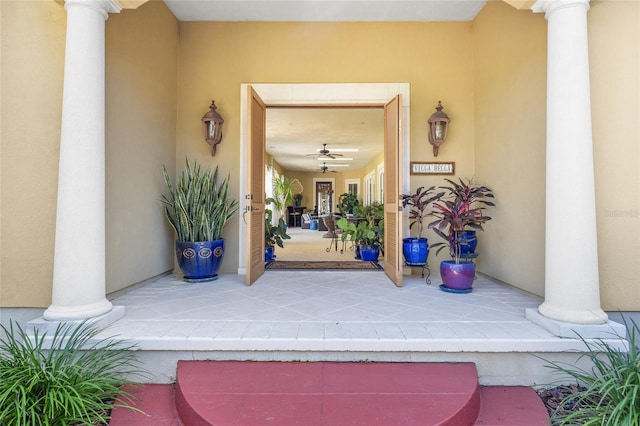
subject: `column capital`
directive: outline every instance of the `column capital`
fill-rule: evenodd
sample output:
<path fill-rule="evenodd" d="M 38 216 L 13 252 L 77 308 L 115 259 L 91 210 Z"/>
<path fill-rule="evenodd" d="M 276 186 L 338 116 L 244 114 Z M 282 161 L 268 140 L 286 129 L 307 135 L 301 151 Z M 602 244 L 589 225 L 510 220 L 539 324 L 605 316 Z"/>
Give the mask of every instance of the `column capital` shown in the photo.
<path fill-rule="evenodd" d="M 65 8 L 67 11 L 71 7 L 76 6 L 80 6 L 87 7 L 94 10 L 98 12 L 103 16 L 106 21 L 109 13 L 118 13 L 123 9 L 117 0 L 65 0 Z"/>
<path fill-rule="evenodd" d="M 584 10 L 589 10 L 590 6 L 590 0 L 538 0 L 530 9 L 535 13 L 545 13 L 545 18 L 548 19 L 550 15 L 559 10 L 572 7 L 582 7 L 586 9 Z"/>

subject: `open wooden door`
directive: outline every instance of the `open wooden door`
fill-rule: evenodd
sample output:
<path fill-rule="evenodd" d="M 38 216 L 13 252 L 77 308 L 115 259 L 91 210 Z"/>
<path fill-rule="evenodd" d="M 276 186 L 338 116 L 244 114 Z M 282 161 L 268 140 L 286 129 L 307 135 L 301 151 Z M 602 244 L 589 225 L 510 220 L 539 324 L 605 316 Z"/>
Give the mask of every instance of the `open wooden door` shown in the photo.
<path fill-rule="evenodd" d="M 246 285 L 252 285 L 264 272 L 265 268 L 264 255 L 265 251 L 264 234 L 265 186 L 264 182 L 265 168 L 266 111 L 266 105 L 250 85 L 248 91 L 249 98 L 247 103 L 248 143 L 248 150 L 247 154 L 248 164 L 247 168 L 248 172 L 247 179 L 248 183 L 245 215 L 247 226 L 247 245 Z"/>
<path fill-rule="evenodd" d="M 397 95 L 384 106 L 384 163 L 385 167 L 384 184 L 384 271 L 398 287 L 402 286 L 402 240 L 401 236 L 402 224 L 402 208 L 400 200 L 401 190 L 401 164 L 400 121 L 401 95 Z"/>

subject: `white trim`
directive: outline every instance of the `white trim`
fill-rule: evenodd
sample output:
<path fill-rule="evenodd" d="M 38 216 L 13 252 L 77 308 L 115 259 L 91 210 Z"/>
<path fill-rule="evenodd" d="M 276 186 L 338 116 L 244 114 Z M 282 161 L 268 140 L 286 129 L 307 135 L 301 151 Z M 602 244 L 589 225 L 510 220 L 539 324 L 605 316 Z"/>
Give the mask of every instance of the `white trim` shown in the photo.
<path fill-rule="evenodd" d="M 402 182 L 403 192 L 408 192 L 409 184 L 409 150 L 410 140 L 409 129 L 410 87 L 409 83 L 320 83 L 316 84 L 251 84 L 267 106 L 282 105 L 305 105 L 314 104 L 318 105 L 359 104 L 378 104 L 382 106 L 399 93 L 402 99 L 400 124 L 402 149 L 403 155 L 402 164 L 407 165 L 403 170 Z M 239 147 L 240 169 L 240 186 L 241 190 L 240 199 L 244 200 L 247 192 L 247 173 L 246 154 L 248 145 L 247 134 L 247 110 L 248 88 L 250 84 L 242 84 L 240 97 L 240 142 Z M 240 224 L 239 233 L 238 274 L 246 274 L 246 227 Z"/>

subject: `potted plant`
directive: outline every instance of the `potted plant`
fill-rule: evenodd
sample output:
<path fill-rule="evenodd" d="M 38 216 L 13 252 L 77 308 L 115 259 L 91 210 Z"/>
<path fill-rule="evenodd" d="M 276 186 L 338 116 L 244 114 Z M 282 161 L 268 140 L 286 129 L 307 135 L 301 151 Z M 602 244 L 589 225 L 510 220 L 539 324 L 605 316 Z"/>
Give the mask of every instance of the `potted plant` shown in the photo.
<path fill-rule="evenodd" d="M 442 261 L 440 265 L 440 272 L 443 283 L 441 289 L 452 292 L 467 293 L 472 290 L 472 285 L 475 274 L 475 263 L 466 259 L 472 257 L 462 252 L 462 246 L 467 242 L 463 238 L 463 232 L 468 228 L 475 230 L 483 230 L 483 224 L 492 218 L 484 214 L 485 206 L 495 206 L 493 202 L 485 200 L 483 198 L 494 198 L 493 194 L 489 188 L 476 185 L 470 180 L 465 181 L 461 179 L 459 183 L 446 179 L 452 186 L 441 188 L 446 190 L 445 195 L 440 199 L 434 202 L 431 214 L 437 218 L 427 226 L 446 242 L 434 243 L 431 248 L 438 247 L 437 254 L 445 247 L 449 248 L 452 259 Z M 473 204 L 478 201 L 479 206 Z"/>
<path fill-rule="evenodd" d="M 365 261 L 377 261 L 383 244 L 383 240 L 384 222 L 383 218 L 384 206 L 378 202 L 367 206 L 361 206 L 357 209 L 358 215 L 353 218 L 340 218 L 337 223 L 338 227 L 343 230 L 341 238 L 344 242 L 348 237 L 356 247 L 356 258 L 360 258 Z"/>
<path fill-rule="evenodd" d="M 422 233 L 424 228 L 423 221 L 430 213 L 427 211 L 428 205 L 444 196 L 444 192 L 440 192 L 434 195 L 435 190 L 435 186 L 427 188 L 423 187 L 418 187 L 414 194 L 402 194 L 402 203 L 403 207 L 410 206 L 409 217 L 410 224 L 409 229 L 417 227 L 417 237 L 403 238 L 403 254 L 405 259 L 405 263 L 410 266 L 424 266 L 427 262 L 429 250 L 427 238 L 422 238 Z"/>
<path fill-rule="evenodd" d="M 287 206 L 292 205 L 294 200 L 294 190 L 302 191 L 302 186 L 299 180 L 295 178 L 278 177 L 273 179 L 273 198 L 266 199 L 267 203 L 272 202 L 274 205 L 275 210 L 282 219 L 286 218 L 287 212 Z"/>
<path fill-rule="evenodd" d="M 166 205 L 165 209 L 166 217 L 177 234 L 176 249 L 178 263 L 184 275 L 184 280 L 190 282 L 202 282 L 215 280 L 224 255 L 224 240 L 222 236 L 227 221 L 238 212 L 238 203 L 229 192 L 229 176 L 221 180 L 219 176 L 218 167 L 213 171 L 209 170 L 203 171 L 194 159 L 193 166 L 186 159 L 186 167 L 176 180 L 176 186 L 172 184 L 165 166 L 163 166 L 164 179 L 170 194 L 162 196 L 162 202 Z"/>
<path fill-rule="evenodd" d="M 298 194 L 293 195 L 293 198 L 295 206 L 300 207 L 302 204 L 303 195 L 300 193 L 296 193 Z"/>
<path fill-rule="evenodd" d="M 338 201 L 338 208 L 340 212 L 344 215 L 349 215 L 347 214 L 354 215 L 354 209 L 360 204 L 355 194 L 348 193 L 344 193 L 339 196 Z"/>
<path fill-rule="evenodd" d="M 287 229 L 286 224 L 283 218 L 279 218 L 277 225 L 273 225 L 272 222 L 273 212 L 269 209 L 265 209 L 265 262 L 271 262 L 275 260 L 275 244 L 282 248 L 284 247 L 283 240 L 290 239 L 292 238 L 286 232 Z"/>
<path fill-rule="evenodd" d="M 459 198 L 463 201 L 469 201 L 475 205 L 487 207 L 495 207 L 494 201 L 487 200 L 495 198 L 491 189 L 485 186 L 475 184 L 469 178 L 465 181 L 460 178 L 458 183 L 448 179 L 444 179 L 451 185 L 444 188 L 452 195 Z M 482 222 L 474 223 L 467 224 L 467 229 L 464 229 L 460 235 L 461 242 L 460 249 L 462 255 L 469 254 L 474 254 L 477 246 L 477 239 L 476 230 L 482 230 Z"/>

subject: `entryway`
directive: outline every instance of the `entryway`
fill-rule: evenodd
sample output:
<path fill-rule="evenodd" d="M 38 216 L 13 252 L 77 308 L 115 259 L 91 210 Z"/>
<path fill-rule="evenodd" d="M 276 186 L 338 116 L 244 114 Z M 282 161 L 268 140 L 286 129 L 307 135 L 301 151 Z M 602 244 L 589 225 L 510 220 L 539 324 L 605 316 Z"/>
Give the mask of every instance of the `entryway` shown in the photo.
<path fill-rule="evenodd" d="M 267 105 L 360 105 L 385 105 L 396 109 L 394 115 L 385 113 L 385 140 L 391 141 L 385 150 L 385 163 L 387 167 L 384 193 L 388 195 L 385 201 L 385 235 L 385 241 L 399 241 L 402 229 L 402 215 L 398 214 L 397 195 L 400 191 L 404 192 L 408 183 L 407 171 L 401 166 L 408 163 L 409 129 L 409 85 L 384 83 L 360 84 L 354 84 L 242 85 L 241 110 L 241 185 L 247 189 L 247 227 L 240 227 L 239 274 L 247 274 L 247 285 L 253 282 L 264 272 L 264 266 L 258 262 L 260 251 L 251 246 L 259 243 L 260 228 L 263 218 L 260 212 L 264 207 L 263 197 L 264 187 L 252 182 L 252 178 L 263 165 L 264 153 L 255 156 L 256 148 L 264 146 L 264 122 L 263 118 Z M 387 256 L 384 267 L 386 273 L 397 285 L 401 285 L 402 279 L 401 257 L 397 245 L 391 245 L 385 252 Z M 258 115 L 248 113 L 256 107 Z M 246 235 L 252 236 L 250 245 Z"/>

